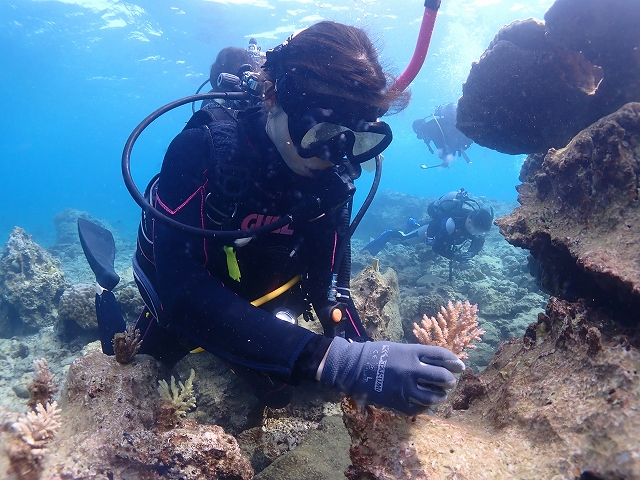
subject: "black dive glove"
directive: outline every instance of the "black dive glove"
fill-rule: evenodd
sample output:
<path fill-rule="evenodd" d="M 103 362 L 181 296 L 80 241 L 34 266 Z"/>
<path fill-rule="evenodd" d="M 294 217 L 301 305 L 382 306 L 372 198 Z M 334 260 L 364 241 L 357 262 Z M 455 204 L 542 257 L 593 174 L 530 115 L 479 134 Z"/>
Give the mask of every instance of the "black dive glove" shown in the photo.
<path fill-rule="evenodd" d="M 337 336 L 331 343 L 320 378 L 321 385 L 336 389 L 357 400 L 363 400 L 367 403 L 386 407 L 411 416 L 424 412 L 426 406 L 442 402 L 446 397 L 445 390 L 453 388 L 457 382 L 453 374 L 461 372 L 465 369 L 463 362 L 454 354 L 445 348 L 418 344 L 403 344 L 386 341 L 358 343 L 351 343 Z"/>

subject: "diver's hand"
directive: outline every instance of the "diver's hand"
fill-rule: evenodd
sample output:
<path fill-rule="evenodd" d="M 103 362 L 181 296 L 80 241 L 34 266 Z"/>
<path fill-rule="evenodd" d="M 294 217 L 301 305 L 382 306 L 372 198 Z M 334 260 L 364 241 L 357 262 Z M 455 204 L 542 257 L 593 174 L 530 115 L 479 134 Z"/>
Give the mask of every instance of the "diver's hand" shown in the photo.
<path fill-rule="evenodd" d="M 325 386 L 338 389 L 347 395 L 367 403 L 386 407 L 411 416 L 424 412 L 426 406 L 442 402 L 446 397 L 446 390 L 454 387 L 457 382 L 453 374 L 461 372 L 465 369 L 463 362 L 454 354 L 445 348 L 418 344 L 403 344 L 387 341 L 356 343 L 351 343 L 340 337 L 336 337 L 332 342 L 327 354 L 319 381 Z"/>
<path fill-rule="evenodd" d="M 454 256 L 454 260 L 455 260 L 462 263 L 466 263 L 470 261 L 474 256 L 474 254 L 470 252 L 465 252 L 463 253 L 456 253 Z"/>

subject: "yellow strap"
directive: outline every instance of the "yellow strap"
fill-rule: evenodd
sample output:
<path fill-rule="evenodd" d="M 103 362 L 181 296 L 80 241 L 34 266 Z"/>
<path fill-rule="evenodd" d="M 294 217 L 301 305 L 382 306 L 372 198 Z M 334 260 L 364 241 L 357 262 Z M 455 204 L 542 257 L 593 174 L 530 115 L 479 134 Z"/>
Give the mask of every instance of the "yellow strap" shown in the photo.
<path fill-rule="evenodd" d="M 250 302 L 252 305 L 257 307 L 262 305 L 273 299 L 278 297 L 291 288 L 300 281 L 301 277 L 302 276 L 298 275 L 283 285 L 261 297 Z M 202 347 L 198 347 L 190 351 L 192 354 L 204 352 L 205 351 Z"/>
<path fill-rule="evenodd" d="M 258 307 L 279 296 L 288 290 L 296 284 L 301 278 L 300 274 L 280 287 L 255 300 L 250 303 L 254 306 Z"/>

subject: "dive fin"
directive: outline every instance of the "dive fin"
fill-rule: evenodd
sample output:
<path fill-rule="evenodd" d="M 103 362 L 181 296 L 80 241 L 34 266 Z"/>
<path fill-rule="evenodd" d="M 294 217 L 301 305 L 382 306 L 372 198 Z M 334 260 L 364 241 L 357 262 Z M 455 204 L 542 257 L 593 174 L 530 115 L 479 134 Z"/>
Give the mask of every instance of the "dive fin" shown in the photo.
<path fill-rule="evenodd" d="M 126 328 L 126 323 L 123 317 L 116 299 L 114 295 L 111 291 L 105 290 L 100 294 L 96 293 L 96 313 L 98 320 L 99 334 L 103 353 L 107 355 L 114 355 L 113 339 L 116 333 L 124 332 Z"/>
<path fill-rule="evenodd" d="M 407 220 L 407 223 L 404 232 L 412 232 L 412 231 L 417 229 L 421 226 L 417 221 L 415 218 L 411 217 Z"/>
<path fill-rule="evenodd" d="M 396 230 L 387 229 L 386 231 L 363 247 L 362 251 L 368 250 L 372 255 L 375 255 L 381 251 L 389 240 L 393 238 L 401 237 L 402 233 Z"/>
<path fill-rule="evenodd" d="M 463 158 L 464 158 L 466 162 L 470 164 L 471 162 L 470 158 L 468 156 L 464 150 L 463 149 L 460 153 Z"/>
<path fill-rule="evenodd" d="M 115 256 L 115 242 L 112 234 L 107 230 L 79 216 L 78 221 L 78 231 L 81 245 L 88 263 L 95 275 L 99 285 L 107 290 L 113 290 L 120 280 L 119 276 L 115 272 L 114 264 Z"/>

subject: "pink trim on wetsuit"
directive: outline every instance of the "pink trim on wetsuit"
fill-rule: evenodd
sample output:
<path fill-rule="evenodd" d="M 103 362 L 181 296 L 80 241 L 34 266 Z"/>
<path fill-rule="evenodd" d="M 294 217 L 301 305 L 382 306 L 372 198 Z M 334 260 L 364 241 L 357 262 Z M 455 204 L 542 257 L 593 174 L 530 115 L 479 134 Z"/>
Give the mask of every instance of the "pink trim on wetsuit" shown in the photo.
<path fill-rule="evenodd" d="M 150 259 L 145 253 L 140 242 L 140 240 L 138 237 L 137 242 L 138 246 L 138 250 L 143 257 L 150 263 L 155 266 L 155 262 Z M 151 244 L 153 250 L 153 241 Z"/>
<path fill-rule="evenodd" d="M 358 336 L 362 336 L 355 324 L 351 315 L 348 309 L 349 308 L 345 309 L 345 310 L 350 320 L 351 324 L 356 332 Z"/>
<path fill-rule="evenodd" d="M 174 210 L 169 208 L 160 198 L 159 194 L 156 192 L 156 202 L 162 206 L 167 212 L 173 215 L 175 214 L 187 205 L 198 193 L 202 194 L 205 187 L 206 183 L 200 187 L 180 205 Z"/>
<path fill-rule="evenodd" d="M 200 208 L 201 228 L 205 230 L 205 197 L 204 193 L 208 180 L 192 194 L 181 204 L 175 209 L 169 208 L 161 199 L 159 193 L 156 192 L 156 203 L 162 206 L 164 210 L 173 215 L 174 215 L 182 209 L 195 198 L 197 194 L 200 194 L 201 200 Z M 205 259 L 203 266 L 207 266 L 209 259 L 207 249 L 207 238 L 203 236 L 203 251 Z M 154 251 L 154 258 L 155 256 L 155 249 Z"/>

